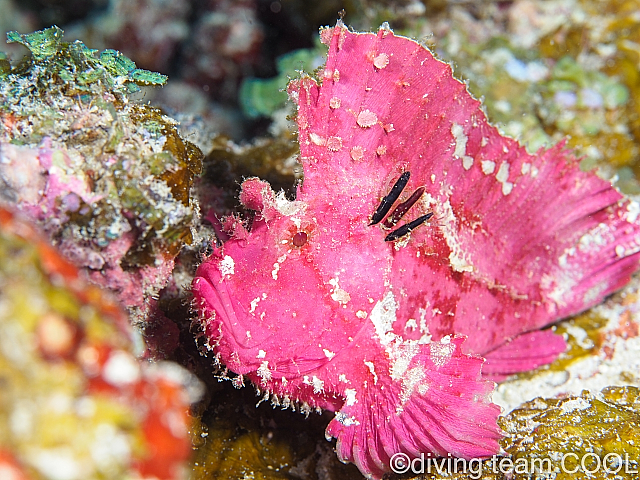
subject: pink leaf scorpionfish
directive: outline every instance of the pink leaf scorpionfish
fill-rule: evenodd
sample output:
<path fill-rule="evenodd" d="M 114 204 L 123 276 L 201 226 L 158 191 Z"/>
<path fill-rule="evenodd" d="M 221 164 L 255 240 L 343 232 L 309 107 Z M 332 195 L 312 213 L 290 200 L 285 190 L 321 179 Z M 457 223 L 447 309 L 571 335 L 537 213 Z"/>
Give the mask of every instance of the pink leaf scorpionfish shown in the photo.
<path fill-rule="evenodd" d="M 249 232 L 242 224 L 229 220 L 233 236 L 199 267 L 193 289 L 210 344 L 226 366 L 280 402 L 336 412 L 325 433 L 336 438 L 339 459 L 355 463 L 368 478 L 381 478 L 395 453 L 481 457 L 498 453 L 501 432 L 496 423 L 500 408 L 490 402 L 495 380 L 549 363 L 566 348 L 563 338 L 542 327 L 592 306 L 626 283 L 637 267 L 640 238 L 637 207 L 595 174 L 581 172 L 573 155 L 561 145 L 530 155 L 514 140 L 502 136 L 488 122 L 478 102 L 452 74 L 450 66 L 434 58 L 426 48 L 383 27 L 375 34 L 351 33 L 340 23 L 320 33 L 329 50 L 320 85 L 308 76 L 292 82 L 287 91 L 298 107 L 297 121 L 304 180 L 293 202 L 273 192 L 268 183 L 252 177 L 243 183 L 240 201 L 257 214 Z"/>

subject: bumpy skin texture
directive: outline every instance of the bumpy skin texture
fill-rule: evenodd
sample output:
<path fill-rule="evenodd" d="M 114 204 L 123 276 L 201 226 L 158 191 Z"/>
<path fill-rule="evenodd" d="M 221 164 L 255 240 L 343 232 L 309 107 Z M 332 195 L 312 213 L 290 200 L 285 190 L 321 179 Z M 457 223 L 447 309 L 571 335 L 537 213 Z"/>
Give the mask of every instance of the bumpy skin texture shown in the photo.
<path fill-rule="evenodd" d="M 193 290 L 211 344 L 227 367 L 287 402 L 293 400 L 337 412 L 326 433 L 338 439 L 337 452 L 342 460 L 354 462 L 367 477 L 380 478 L 394 453 L 452 455 L 469 458 L 497 453 L 500 432 L 495 423 L 500 409 L 489 401 L 494 379 L 551 362 L 565 347 L 563 338 L 540 328 L 592 306 L 625 283 L 637 266 L 640 235 L 638 208 L 595 174 L 581 172 L 574 157 L 560 145 L 533 155 L 489 125 L 480 105 L 452 75 L 450 66 L 433 58 L 427 48 L 382 28 L 376 34 L 355 34 L 340 25 L 320 32 L 330 50 L 320 86 L 308 76 L 289 84 L 289 95 L 297 102 L 300 149 L 305 178 L 294 202 L 274 193 L 267 183 L 254 178 L 244 182 L 240 202 L 258 212 L 249 232 L 237 221 L 226 222 L 233 236 L 199 267 Z M 432 219 L 395 241 L 384 241 L 390 230 L 371 223 L 373 213 L 404 171 L 412 174 L 397 204 L 421 186 L 426 191 L 395 228 L 432 211 Z"/>

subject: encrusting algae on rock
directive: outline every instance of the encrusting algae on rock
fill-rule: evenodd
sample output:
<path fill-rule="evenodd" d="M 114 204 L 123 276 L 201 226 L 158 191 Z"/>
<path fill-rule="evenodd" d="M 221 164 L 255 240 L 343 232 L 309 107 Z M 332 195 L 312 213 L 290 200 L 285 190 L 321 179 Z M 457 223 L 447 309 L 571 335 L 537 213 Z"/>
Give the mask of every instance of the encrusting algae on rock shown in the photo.
<path fill-rule="evenodd" d="M 274 192 L 301 173 L 292 160 L 298 146 L 287 135 L 239 147 L 222 137 L 208 142 L 207 173 L 195 191 L 219 237 L 211 255 L 200 267 L 194 289 L 209 347 L 232 373 L 235 387 L 252 380 L 264 400 L 305 411 L 327 409 L 310 430 L 253 408 L 253 399 L 225 396 L 213 387 L 208 411 L 191 431 L 196 451 L 191 478 L 225 477 L 286 478 L 332 478 L 327 465 L 344 467 L 333 478 L 359 476 L 354 465 L 340 465 L 319 430 L 338 439 L 338 458 L 355 463 L 365 476 L 377 478 L 389 470 L 392 454 L 486 456 L 502 448 L 511 463 L 548 459 L 556 475 L 560 456 L 573 453 L 594 462 L 630 458 L 617 475 L 637 469 L 638 391 L 629 387 L 530 402 L 500 418 L 489 396 L 493 380 L 544 364 L 553 372 L 613 349 L 601 314 L 594 310 L 551 330 L 538 330 L 559 318 L 586 309 L 623 284 L 638 263 L 638 207 L 590 173 L 579 173 L 575 156 L 562 145 L 531 155 L 511 140 L 497 134 L 446 65 L 432 59 L 421 46 L 382 28 L 377 35 L 351 33 L 340 26 L 322 31 L 330 50 L 327 66 L 290 84 L 288 94 L 295 100 L 304 178 L 296 196 Z M 134 100 L 137 88 L 164 84 L 166 77 L 141 69 L 117 51 L 95 52 L 79 42 L 63 43 L 61 30 L 55 27 L 28 35 L 9 33 L 9 40 L 27 46 L 32 58 L 13 64 L 0 54 L 0 181 L 3 200 L 38 222 L 52 241 L 95 282 L 114 291 L 146 334 L 165 297 L 155 297 L 173 273 L 171 288 L 188 283 L 207 227 L 196 223 L 199 213 L 192 186 L 201 169 L 202 153 L 178 136 L 174 120 Z M 86 290 L 94 300 L 107 298 L 85 285 L 69 293 L 45 274 L 52 314 L 31 322 L 23 343 L 37 374 L 15 388 L 18 376 L 0 338 L 0 377 L 11 380 L 0 398 L 0 470 L 40 479 L 54 460 L 101 458 L 82 464 L 82 477 L 173 478 L 183 467 L 187 448 L 183 429 L 163 432 L 168 416 L 186 422 L 185 376 L 167 364 L 150 366 L 135 364 L 124 315 L 115 314 L 122 327 L 93 321 L 104 315 L 81 295 Z M 550 139 L 571 131 L 570 146 L 603 130 L 602 152 L 621 152 L 618 167 L 629 168 L 634 150 L 628 131 L 613 135 L 621 113 L 635 106 L 632 75 L 620 77 L 619 64 L 634 58 L 632 51 L 603 73 L 588 69 L 582 60 L 544 50 L 555 61 L 539 103 Z M 78 352 L 96 339 L 117 344 L 117 359 L 109 356 L 101 373 L 85 370 Z M 42 291 L 18 279 L 0 294 L 29 314 L 41 307 L 26 304 Z M 106 367 L 112 360 L 140 381 L 94 391 L 96 379 L 119 382 Z M 262 176 L 244 181 L 240 198 L 249 215 L 220 218 L 220 211 L 229 212 L 238 176 Z M 503 67 L 513 74 L 534 74 L 535 58 L 514 53 Z M 49 417 L 32 429 L 17 427 L 32 411 L 33 397 Z M 528 478 L 529 472 L 494 473 L 491 463 L 485 463 L 484 477 L 499 480 Z M 636 37 L 632 27 L 615 34 L 621 50 Z M 583 116 L 569 123 L 557 107 L 562 101 Z M 195 234 L 187 259 L 177 260 L 181 276 L 176 276 L 175 255 Z M 106 455 L 97 437 L 119 447 L 118 457 Z M 189 319 L 162 308 L 173 324 L 188 324 Z M 6 255 L 0 273 L 25 257 Z M 68 440 L 66 450 L 36 443 L 41 442 Z M 476 478 L 449 472 L 424 478 Z M 568 341 L 570 350 L 550 365 Z M 199 373 L 210 364 L 204 359 L 194 367 Z M 249 411 L 256 423 L 238 421 Z M 20 288 L 35 293 L 20 298 Z M 159 398 L 168 411 L 152 403 Z"/>
<path fill-rule="evenodd" d="M 106 50 L 99 54 L 79 41 L 62 42 L 62 29 L 53 27 L 27 35 L 8 33 L 8 41 L 22 43 L 32 54 L 0 74 L 0 180 L 3 200 L 14 205 L 37 222 L 65 256 L 84 269 L 93 281 L 114 291 L 132 315 L 133 320 L 143 326 L 154 311 L 154 297 L 165 285 L 173 267 L 174 258 L 182 246 L 191 241 L 191 228 L 198 213 L 198 205 L 191 195 L 193 180 L 201 172 L 202 152 L 178 135 L 176 123 L 157 109 L 132 100 L 130 95 L 144 86 L 164 85 L 166 76 L 136 68 L 133 62 L 115 50 Z"/>
<path fill-rule="evenodd" d="M 500 441 L 504 454 L 481 461 L 463 462 L 454 458 L 430 459 L 425 456 L 425 462 L 417 464 L 415 470 L 424 469 L 421 480 L 520 480 L 543 479 L 570 480 L 578 478 L 631 480 L 637 479 L 640 472 L 640 404 L 638 387 L 608 387 L 601 392 L 585 393 L 552 399 L 536 398 L 499 419 L 499 424 L 506 434 Z"/>
<path fill-rule="evenodd" d="M 236 377 L 237 386 L 247 378 L 277 404 L 299 403 L 302 410 L 325 409 L 336 413 L 325 434 L 336 439 L 339 459 L 355 463 L 366 477 L 379 478 L 390 469 L 391 456 L 400 452 L 411 458 L 427 453 L 468 458 L 496 454 L 499 449 L 498 407 L 490 402 L 494 380 L 552 362 L 566 347 L 564 339 L 543 327 L 593 306 L 626 283 L 637 268 L 640 245 L 638 207 L 593 173 L 580 172 L 576 158 L 561 144 L 533 155 L 492 127 L 463 84 L 452 77 L 449 65 L 434 59 L 427 49 L 382 27 L 376 35 L 351 33 L 341 23 L 320 33 L 330 51 L 319 81 L 303 76 L 287 89 L 298 106 L 297 119 L 304 179 L 293 202 L 274 192 L 266 182 L 253 178 L 244 181 L 240 201 L 256 214 L 249 228 L 234 219 L 226 224 L 231 238 L 200 266 L 192 289 L 211 348 Z"/>

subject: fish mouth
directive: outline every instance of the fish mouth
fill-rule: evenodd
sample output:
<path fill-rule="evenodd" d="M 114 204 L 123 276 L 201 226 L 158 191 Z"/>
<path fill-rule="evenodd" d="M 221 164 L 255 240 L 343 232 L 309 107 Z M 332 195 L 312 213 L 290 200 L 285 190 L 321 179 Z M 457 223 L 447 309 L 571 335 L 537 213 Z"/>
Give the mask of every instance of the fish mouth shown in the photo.
<path fill-rule="evenodd" d="M 218 346 L 222 342 L 235 344 L 235 348 L 248 349 L 256 349 L 265 339 L 255 339 L 247 335 L 246 322 L 241 319 L 248 315 L 238 315 L 243 309 L 239 302 L 233 300 L 233 294 L 230 290 L 228 283 L 224 281 L 223 277 L 218 268 L 204 262 L 199 268 L 193 283 L 193 290 L 197 305 L 202 305 L 210 313 L 209 318 L 204 319 L 207 331 L 216 332 Z"/>

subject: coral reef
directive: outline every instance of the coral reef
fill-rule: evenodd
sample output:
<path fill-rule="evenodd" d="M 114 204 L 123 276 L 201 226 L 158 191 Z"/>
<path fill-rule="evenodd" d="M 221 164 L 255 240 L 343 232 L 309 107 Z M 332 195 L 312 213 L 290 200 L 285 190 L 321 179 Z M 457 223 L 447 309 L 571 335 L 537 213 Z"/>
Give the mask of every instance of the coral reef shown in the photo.
<path fill-rule="evenodd" d="M 172 363 L 140 364 L 135 357 L 137 348 L 125 314 L 106 292 L 85 282 L 77 269 L 54 250 L 43 235 L 16 214 L 0 207 L 0 368 L 0 470 L 3 478 L 70 480 L 113 478 L 131 479 L 138 478 L 181 479 L 191 450 L 188 408 L 201 394 L 201 386 L 187 371 Z"/>
<path fill-rule="evenodd" d="M 11 34 L 0 58 L 0 202 L 14 206 L 46 230 L 38 240 L 27 240 L 26 251 L 47 238 L 96 283 L 109 287 L 128 308 L 129 319 L 112 309 L 109 297 L 81 282 L 63 285 L 34 264 L 43 276 L 16 277 L 15 288 L 0 291 L 25 314 L 9 319 L 0 312 L 0 354 L 0 391 L 0 477 L 38 478 L 52 456 L 27 454 L 21 448 L 37 445 L 36 434 L 48 442 L 64 438 L 70 447 L 55 458 L 102 459 L 83 463 L 85 477 L 136 478 L 153 474 L 140 466 L 152 458 L 164 475 L 181 471 L 186 448 L 182 433 L 173 457 L 158 445 L 170 436 L 157 435 L 158 455 L 142 458 L 152 426 L 142 412 L 164 387 L 151 387 L 158 369 L 171 378 L 174 366 L 141 364 L 136 368 L 151 398 L 122 389 L 107 398 L 81 388 L 97 379 L 64 350 L 90 337 L 96 324 L 122 352 L 176 360 L 208 384 L 205 400 L 197 408 L 192 434 L 191 478 L 291 478 L 314 480 L 363 477 L 354 465 L 342 465 L 321 433 L 334 418 L 330 412 L 308 418 L 270 407 L 271 388 L 262 375 L 255 378 L 263 402 L 257 409 L 253 389 L 232 389 L 252 376 L 235 377 L 218 364 L 189 308 L 190 286 L 200 261 L 221 248 L 235 258 L 232 245 L 257 238 L 265 210 L 245 208 L 262 196 L 248 187 L 239 203 L 240 183 L 254 175 L 269 183 L 278 207 L 294 205 L 296 183 L 304 190 L 302 166 L 295 162 L 298 145 L 289 116 L 297 119 L 284 91 L 287 81 L 312 70 L 318 82 L 331 82 L 318 67 L 327 47 L 314 45 L 318 26 L 334 23 L 337 14 L 357 30 L 372 31 L 388 21 L 396 33 L 416 39 L 452 65 L 501 132 L 517 137 L 531 153 L 565 138 L 586 171 L 594 167 L 626 194 L 640 194 L 640 78 L 638 72 L 640 29 L 639 0 L 566 0 L 493 2 L 354 0 L 309 3 L 296 0 L 174 0 L 28 0 L 0 0 L 0 36 L 9 31 L 30 32 L 56 23 L 65 29 L 67 44 L 56 27 L 29 35 Z M 497 423 L 510 434 L 500 441 L 508 462 L 549 459 L 555 478 L 571 478 L 560 463 L 563 454 L 587 455 L 587 468 L 629 457 L 615 477 L 637 478 L 637 440 L 624 422 L 637 429 L 640 358 L 640 280 L 636 276 L 629 285 L 597 307 L 549 328 L 564 339 L 568 347 L 554 362 L 500 381 L 491 399 L 504 409 Z M 292 283 L 293 299 L 310 306 L 305 277 L 287 271 L 291 253 L 283 262 L 278 255 L 261 267 L 267 280 Z M 45 311 L 36 305 L 43 297 L 56 315 L 28 323 L 20 349 L 6 364 L 3 350 L 28 315 Z M 438 212 L 422 225 L 392 241 L 404 250 L 426 229 L 442 231 L 442 216 Z M 289 231 L 292 252 L 306 253 L 318 242 L 318 233 L 296 228 Z M 345 182 L 362 189 L 362 175 L 331 169 L 319 177 L 329 186 Z M 481 476 L 495 480 L 531 478 L 526 472 L 502 470 L 487 460 Z M 431 462 L 431 473 L 417 478 L 479 478 L 474 472 L 458 473 L 440 467 L 447 457 Z M 14 258 L 16 238 L 0 260 L 3 283 L 25 257 Z M 332 225 L 334 245 L 350 245 L 354 225 Z M 327 286 L 326 299 L 351 291 L 344 272 Z M 259 314 L 280 293 L 283 305 L 291 302 L 284 289 L 269 300 L 251 296 L 248 308 Z M 312 396 L 325 378 L 317 372 L 302 374 L 302 387 Z M 410 220 L 431 214 L 425 193 L 406 215 Z M 377 200 L 385 198 L 402 174 L 401 167 L 376 190 Z M 396 203 L 409 199 L 421 177 L 414 171 Z M 255 364 L 262 374 L 274 373 L 270 348 Z M 352 107 L 357 126 L 372 134 L 371 117 Z M 551 207 L 539 209 L 547 221 L 564 221 L 567 212 Z M 302 149 L 323 149 L 322 137 L 302 134 Z M 127 325 L 131 321 L 143 332 L 145 347 L 136 334 L 132 348 Z M 24 353 L 29 378 L 13 370 Z M 59 399 L 78 394 L 69 410 Z M 329 201 L 347 210 L 353 201 L 342 202 L 336 197 Z M 117 458 L 100 453 L 122 445 Z M 519 209 L 506 222 L 524 222 Z M 179 411 L 166 411 L 184 421 L 183 399 Z M 105 305 L 91 307 L 83 292 Z M 379 386 L 386 381 L 372 360 Z M 371 404 L 385 405 L 384 397 L 377 394 Z M 387 236 L 404 224 L 401 220 L 391 230 L 381 229 Z M 307 188 L 315 182 L 306 166 Z M 388 212 L 382 223 L 392 224 L 394 214 Z M 314 216 L 320 224 L 331 223 L 325 216 Z M 87 413 L 87 399 L 99 407 Z M 24 423 L 27 411 L 37 423 Z M 18 62 L 27 47 L 31 57 Z M 594 231 L 594 242 L 607 239 Z M 416 315 L 414 334 L 422 326 Z M 35 278 L 39 288 L 24 283 Z M 230 375 L 235 382 L 217 382 Z M 307 412 L 304 401 L 295 408 Z M 590 476 L 603 478 L 601 469 Z"/>
<path fill-rule="evenodd" d="M 116 292 L 120 300 L 130 311 L 133 321 L 144 325 L 154 310 L 154 297 L 165 285 L 173 267 L 173 259 L 183 244 L 191 242 L 191 228 L 199 209 L 191 194 L 194 177 L 200 173 L 202 154 L 198 148 L 180 137 L 173 120 L 154 108 L 131 100 L 129 95 L 146 85 L 163 85 L 167 79 L 163 75 L 136 68 L 135 64 L 117 51 L 107 50 L 99 54 L 80 42 L 68 43 L 62 41 L 62 30 L 54 27 L 29 35 L 9 34 L 9 40 L 24 44 L 32 54 L 0 77 L 0 181 L 3 186 L 2 197 L 38 222 L 65 256 L 84 268 L 93 281 Z M 170 327 L 169 320 L 156 319 Z"/>

